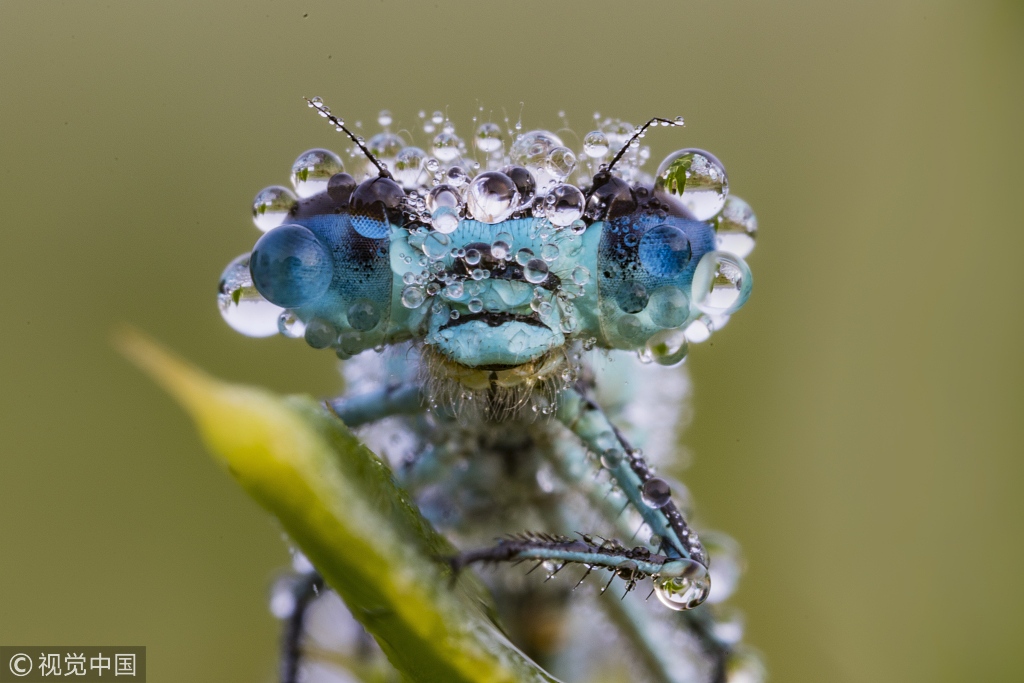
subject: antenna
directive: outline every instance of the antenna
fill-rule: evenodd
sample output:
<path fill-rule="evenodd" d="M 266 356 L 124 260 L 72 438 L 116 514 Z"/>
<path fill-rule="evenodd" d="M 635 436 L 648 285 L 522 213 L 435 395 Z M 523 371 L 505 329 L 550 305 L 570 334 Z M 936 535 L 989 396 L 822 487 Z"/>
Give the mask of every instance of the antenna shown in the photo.
<path fill-rule="evenodd" d="M 345 126 L 343 121 L 332 114 L 329 108 L 325 105 L 320 97 L 308 98 L 303 98 L 308 104 L 308 106 L 315 109 L 335 127 L 336 131 L 343 132 L 356 144 L 359 149 L 375 166 L 378 170 L 380 177 L 393 178 L 386 166 L 381 163 L 369 150 L 365 145 L 360 138 L 355 135 Z"/>
<path fill-rule="evenodd" d="M 610 173 L 612 169 L 634 142 L 644 134 L 647 129 L 656 123 L 660 123 L 665 126 L 678 127 L 684 126 L 684 122 L 682 117 L 677 117 L 673 120 L 655 117 L 646 122 L 644 125 L 636 129 L 633 134 L 619 150 L 610 163 L 604 170 Z"/>

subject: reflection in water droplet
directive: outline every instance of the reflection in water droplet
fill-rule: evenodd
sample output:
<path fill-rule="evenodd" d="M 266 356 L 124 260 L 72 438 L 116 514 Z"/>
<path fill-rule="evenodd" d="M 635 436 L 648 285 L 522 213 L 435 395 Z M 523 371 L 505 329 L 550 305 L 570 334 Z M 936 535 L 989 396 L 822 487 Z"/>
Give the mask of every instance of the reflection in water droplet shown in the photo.
<path fill-rule="evenodd" d="M 688 343 L 685 332 L 679 329 L 665 329 L 656 333 L 649 338 L 646 345 L 646 349 L 652 359 L 660 365 L 669 366 L 676 365 L 684 360 L 688 352 Z"/>
<path fill-rule="evenodd" d="M 291 190 L 281 186 L 270 186 L 260 191 L 256 196 L 253 203 L 253 219 L 255 224 L 261 231 L 265 232 L 282 224 L 288 217 L 297 204 L 297 198 Z"/>
<path fill-rule="evenodd" d="M 689 300 L 685 293 L 677 287 L 669 285 L 657 288 L 651 293 L 647 308 L 652 321 L 661 328 L 674 328 L 683 324 L 689 316 Z"/>
<path fill-rule="evenodd" d="M 507 232 L 500 232 L 495 237 L 490 248 L 491 256 L 495 259 L 500 261 L 508 258 L 513 244 L 513 236 Z"/>
<path fill-rule="evenodd" d="M 662 163 L 656 172 L 654 193 L 661 199 L 680 201 L 698 220 L 707 220 L 713 217 L 723 208 L 728 192 L 728 179 L 723 165 L 711 153 L 698 149 L 684 149 L 669 155 Z"/>
<path fill-rule="evenodd" d="M 279 333 L 288 338 L 300 338 L 304 336 L 305 328 L 305 323 L 292 311 L 285 310 L 280 315 L 278 319 L 278 329 Z"/>
<path fill-rule="evenodd" d="M 563 184 L 554 187 L 545 199 L 547 206 L 546 216 L 553 225 L 560 227 L 568 226 L 582 217 L 585 203 L 584 197 L 581 191 L 573 185 Z"/>
<path fill-rule="evenodd" d="M 520 196 L 515 184 L 509 176 L 499 172 L 492 171 L 480 174 L 472 181 L 466 191 L 466 199 L 468 211 L 476 220 L 490 224 L 495 224 L 508 218 L 519 204 Z"/>
<path fill-rule="evenodd" d="M 475 143 L 478 149 L 485 153 L 495 153 L 500 151 L 503 147 L 504 143 L 501 128 L 496 124 L 488 122 L 480 125 L 476 132 L 475 139 Z"/>
<path fill-rule="evenodd" d="M 338 337 L 338 331 L 330 322 L 319 318 L 313 318 L 307 324 L 304 336 L 307 344 L 313 348 L 318 349 L 326 348 L 336 342 Z"/>
<path fill-rule="evenodd" d="M 458 228 L 460 221 L 459 215 L 457 210 L 446 206 L 441 206 L 431 213 L 431 226 L 438 232 L 445 234 L 449 234 L 453 232 Z"/>
<path fill-rule="evenodd" d="M 549 270 L 547 263 L 543 260 L 539 259 L 530 259 L 523 268 L 524 277 L 527 281 L 533 284 L 538 284 L 543 282 L 548 278 Z"/>
<path fill-rule="evenodd" d="M 284 310 L 268 301 L 254 288 L 249 268 L 249 254 L 243 254 L 231 262 L 224 271 L 219 284 L 217 301 L 220 312 L 226 323 L 236 331 L 249 337 L 267 337 L 278 333 L 278 319 Z"/>
<path fill-rule="evenodd" d="M 597 131 L 592 131 L 585 136 L 583 142 L 584 153 L 589 157 L 593 159 L 599 159 L 605 156 L 609 150 L 609 145 L 608 140 L 604 133 Z"/>
<path fill-rule="evenodd" d="M 607 449 L 601 454 L 600 459 L 601 463 L 605 468 L 612 469 L 618 466 L 622 461 L 624 454 L 621 449 L 613 447 Z"/>
<path fill-rule="evenodd" d="M 546 170 L 555 178 L 560 181 L 564 181 L 575 169 L 576 165 L 576 158 L 574 153 L 567 147 L 561 146 L 551 150 L 548 154 L 545 165 Z"/>
<path fill-rule="evenodd" d="M 471 313 L 478 313 L 482 311 L 483 307 L 483 303 L 480 299 L 474 298 L 469 301 L 467 305 L 468 308 Z"/>
<path fill-rule="evenodd" d="M 646 231 L 641 238 L 638 249 L 638 253 L 641 263 L 646 271 L 657 277 L 674 277 L 683 271 L 689 263 L 691 256 L 691 248 L 689 240 L 683 230 L 673 225 L 665 224 L 660 224 Z"/>
<path fill-rule="evenodd" d="M 694 273 L 692 289 L 693 293 L 693 304 L 704 313 L 719 315 L 730 315 L 743 306 L 750 294 L 752 286 L 751 272 L 743 259 L 725 252 L 713 251 L 703 256 Z"/>
<path fill-rule="evenodd" d="M 663 479 L 657 477 L 653 477 L 644 482 L 641 488 L 641 495 L 645 504 L 651 508 L 660 509 L 670 502 L 671 498 L 671 491 L 667 482 Z"/>
<path fill-rule="evenodd" d="M 717 217 L 714 223 L 716 231 L 716 249 L 734 254 L 742 258 L 747 258 L 754 248 L 757 229 L 757 218 L 748 203 L 734 195 L 729 195 L 721 212 Z"/>
<path fill-rule="evenodd" d="M 291 171 L 291 181 L 297 195 L 302 198 L 309 197 L 326 190 L 330 176 L 345 171 L 341 159 L 334 153 L 324 149 L 311 149 L 300 155 L 293 164 Z"/>
<path fill-rule="evenodd" d="M 692 322 L 684 329 L 684 333 L 687 339 L 690 343 L 700 343 L 709 339 L 714 329 L 713 323 L 708 316 L 702 316 Z"/>
<path fill-rule="evenodd" d="M 399 152 L 395 160 L 393 172 L 394 178 L 406 189 L 413 189 L 424 183 L 425 175 L 423 168 L 424 162 L 427 156 L 425 151 L 417 147 L 406 147 Z"/>
<path fill-rule="evenodd" d="M 433 141 L 433 152 L 435 157 L 443 162 L 449 162 L 454 160 L 459 157 L 462 141 L 458 136 L 453 133 L 447 132 L 442 132 L 435 137 Z"/>
<path fill-rule="evenodd" d="M 409 285 L 403 289 L 401 297 L 401 303 L 405 308 L 414 309 L 422 305 L 426 298 L 423 289 L 414 285 Z"/>
<path fill-rule="evenodd" d="M 381 314 L 377 305 L 373 302 L 367 299 L 360 299 L 351 304 L 347 311 L 347 317 L 349 325 L 356 330 L 365 331 L 372 330 L 379 322 L 381 318 Z"/>
<path fill-rule="evenodd" d="M 660 602 L 671 609 L 681 611 L 692 609 L 702 603 L 706 598 L 710 590 L 710 578 L 705 568 L 696 562 L 690 561 L 687 566 L 687 570 L 680 576 L 666 577 L 655 580 L 655 592 Z"/>

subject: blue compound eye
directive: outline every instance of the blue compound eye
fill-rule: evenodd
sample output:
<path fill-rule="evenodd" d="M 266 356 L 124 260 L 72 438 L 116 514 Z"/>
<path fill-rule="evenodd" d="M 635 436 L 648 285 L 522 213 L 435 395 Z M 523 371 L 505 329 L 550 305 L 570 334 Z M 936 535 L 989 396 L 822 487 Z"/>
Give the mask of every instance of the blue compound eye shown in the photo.
<path fill-rule="evenodd" d="M 315 301 L 327 291 L 333 278 L 333 268 L 331 256 L 327 249 L 308 228 L 297 225 L 284 225 L 269 231 L 257 241 L 250 260 L 250 267 L 254 285 L 263 297 L 281 307 L 296 308 Z"/>
<path fill-rule="evenodd" d="M 638 251 L 640 261 L 646 271 L 655 277 L 674 277 L 683 271 L 690 261 L 691 255 L 691 245 L 686 233 L 680 228 L 666 224 L 660 224 L 646 231 L 640 240 Z"/>

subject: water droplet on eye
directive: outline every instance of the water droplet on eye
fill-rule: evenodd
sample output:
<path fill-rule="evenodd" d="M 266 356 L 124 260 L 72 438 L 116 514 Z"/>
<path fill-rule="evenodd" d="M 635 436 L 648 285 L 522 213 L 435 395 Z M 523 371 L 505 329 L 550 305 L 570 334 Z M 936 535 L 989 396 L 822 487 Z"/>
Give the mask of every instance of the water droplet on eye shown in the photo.
<path fill-rule="evenodd" d="M 604 133 L 597 131 L 592 131 L 585 136 L 583 142 L 583 149 L 585 154 L 592 159 L 599 159 L 605 156 L 609 150 L 609 145 L 608 140 Z"/>
<path fill-rule="evenodd" d="M 656 333 L 649 338 L 646 344 L 646 349 L 652 360 L 661 365 L 666 366 L 676 365 L 684 360 L 688 352 L 688 344 L 684 330 L 678 329 L 665 329 Z"/>
<path fill-rule="evenodd" d="M 480 299 L 474 298 L 469 301 L 467 305 L 468 310 L 472 313 L 478 313 L 482 311 L 483 307 L 483 303 Z"/>
<path fill-rule="evenodd" d="M 710 557 L 710 564 L 709 569 L 712 581 L 712 588 L 707 601 L 713 604 L 725 601 L 734 593 L 744 570 L 745 563 L 738 543 L 728 535 L 718 532 L 709 532 L 702 535 L 704 546 Z"/>
<path fill-rule="evenodd" d="M 706 598 L 710 589 L 710 578 L 705 568 L 697 562 L 691 561 L 675 561 L 679 562 L 687 562 L 685 571 L 679 576 L 664 577 L 655 580 L 655 592 L 660 602 L 671 609 L 678 611 L 683 611 L 691 609 L 702 603 Z"/>
<path fill-rule="evenodd" d="M 582 217 L 585 203 L 584 197 L 581 191 L 573 185 L 564 184 L 554 187 L 545 198 L 547 207 L 546 216 L 553 225 L 560 227 L 568 226 Z"/>
<path fill-rule="evenodd" d="M 752 286 L 751 272 L 743 259 L 725 252 L 712 251 L 702 257 L 694 273 L 692 289 L 693 293 L 693 304 L 704 313 L 719 315 L 723 314 L 728 315 L 739 309 L 749 297 Z"/>
<path fill-rule="evenodd" d="M 564 181 L 576 168 L 576 156 L 569 148 L 562 146 L 553 149 L 549 152 L 545 164 L 546 170 L 555 178 L 560 181 Z"/>
<path fill-rule="evenodd" d="M 716 249 L 734 254 L 742 258 L 747 258 L 754 248 L 757 229 L 758 225 L 756 216 L 747 202 L 733 195 L 729 195 L 721 212 L 717 217 L 714 223 L 716 231 Z"/>
<path fill-rule="evenodd" d="M 543 282 L 548 278 L 549 270 L 547 263 L 543 260 L 539 259 L 531 259 L 525 264 L 523 271 L 524 277 L 529 283 L 538 284 Z"/>
<path fill-rule="evenodd" d="M 669 155 L 658 168 L 655 179 L 654 195 L 663 200 L 678 201 L 691 212 L 697 220 L 710 220 L 723 208 L 728 192 L 728 179 L 723 165 L 711 153 L 698 149 L 684 149 Z"/>
<path fill-rule="evenodd" d="M 513 240 L 513 236 L 507 232 L 502 232 L 495 236 L 494 240 L 491 244 L 490 248 L 491 256 L 495 259 L 500 261 L 507 259 L 511 251 Z"/>
<path fill-rule="evenodd" d="M 476 131 L 475 140 L 475 144 L 480 151 L 488 154 L 499 152 L 504 146 L 503 138 L 501 128 L 496 124 L 488 122 L 480 125 Z"/>
<path fill-rule="evenodd" d="M 691 256 L 691 248 L 689 240 L 683 230 L 675 226 L 667 224 L 660 224 L 646 231 L 641 238 L 638 249 L 638 255 L 642 265 L 647 272 L 657 277 L 674 277 L 683 271 L 689 263 Z"/>
<path fill-rule="evenodd" d="M 447 255 L 450 248 L 451 240 L 446 234 L 434 231 L 430 233 L 425 237 L 422 245 L 422 249 L 424 253 L 430 260 L 435 261 L 442 259 Z"/>
<path fill-rule="evenodd" d="M 449 162 L 454 160 L 459 157 L 462 141 L 456 134 L 449 132 L 442 132 L 433 139 L 433 152 L 435 157 L 443 162 Z"/>
<path fill-rule="evenodd" d="M 671 498 L 671 491 L 667 482 L 663 479 L 654 477 L 645 481 L 641 488 L 641 493 L 644 503 L 651 508 L 660 509 L 670 502 Z"/>
<path fill-rule="evenodd" d="M 423 167 L 427 155 L 425 151 L 417 147 L 406 147 L 399 152 L 395 160 L 393 174 L 396 180 L 406 189 L 413 189 L 422 184 L 425 178 Z"/>
<path fill-rule="evenodd" d="M 652 321 L 661 328 L 675 328 L 681 326 L 689 316 L 689 299 L 681 289 L 671 285 L 667 285 L 657 288 L 651 293 L 647 308 Z"/>
<path fill-rule="evenodd" d="M 638 344 L 643 341 L 644 333 L 643 324 L 636 315 L 624 315 L 618 321 L 616 328 L 620 336 L 629 341 Z"/>
<path fill-rule="evenodd" d="M 369 331 L 376 327 L 382 317 L 379 309 L 375 303 L 367 299 L 362 299 L 354 302 L 347 310 L 347 317 L 349 325 L 356 330 L 365 331 Z"/>
<path fill-rule="evenodd" d="M 302 198 L 309 197 L 321 192 L 326 191 L 328 182 L 332 175 L 345 171 L 341 159 L 334 153 L 324 149 L 311 149 L 300 155 L 293 164 L 291 171 L 291 181 L 297 195 Z"/>
<path fill-rule="evenodd" d="M 393 119 L 391 112 L 387 110 L 383 110 L 379 112 L 377 120 L 379 125 L 383 127 L 391 126 Z"/>
<path fill-rule="evenodd" d="M 498 223 L 508 218 L 519 204 L 520 200 L 520 195 L 513 180 L 503 173 L 491 171 L 480 174 L 471 182 L 466 191 L 466 199 L 468 211 L 476 220 L 490 224 Z"/>
<path fill-rule="evenodd" d="M 313 318 L 307 323 L 304 335 L 306 343 L 311 347 L 317 349 L 327 348 L 336 342 L 338 338 L 338 330 L 328 321 L 318 318 Z"/>
<path fill-rule="evenodd" d="M 601 464 L 608 469 L 613 469 L 620 464 L 624 455 L 623 451 L 618 448 L 609 448 L 602 453 L 600 457 Z"/>
<path fill-rule="evenodd" d="M 283 312 L 282 308 L 266 300 L 254 287 L 249 269 L 250 255 L 245 254 L 233 260 L 226 268 L 221 277 L 218 290 L 218 307 L 223 318 L 230 327 L 241 334 L 252 337 L 269 337 L 279 332 L 277 321 Z"/>
<path fill-rule="evenodd" d="M 403 289 L 401 297 L 401 303 L 405 308 L 414 309 L 422 305 L 426 298 L 423 289 L 417 286 L 409 285 Z"/>
<path fill-rule="evenodd" d="M 459 215 L 457 210 L 446 206 L 441 206 L 431 213 L 431 226 L 438 232 L 445 234 L 449 234 L 453 232 L 458 228 L 460 221 Z"/>
<path fill-rule="evenodd" d="M 280 186 L 270 186 L 260 191 L 256 196 L 253 203 L 253 219 L 256 227 L 265 232 L 282 224 L 287 219 L 291 212 L 297 205 L 297 197 L 287 188 Z"/>
<path fill-rule="evenodd" d="M 281 335 L 290 338 L 299 338 L 304 336 L 305 328 L 305 323 L 292 311 L 285 310 L 280 315 L 278 319 L 278 330 Z"/>
<path fill-rule="evenodd" d="M 620 286 L 616 294 L 616 302 L 620 309 L 626 313 L 634 314 L 643 311 L 646 307 L 649 301 L 649 295 L 644 285 L 641 282 L 633 281 L 624 283 Z"/>
<path fill-rule="evenodd" d="M 264 234 L 257 242 L 252 252 L 250 268 L 254 285 L 265 298 L 281 307 L 296 308 L 315 301 L 327 291 L 333 277 L 333 262 L 330 252 L 309 229 L 298 225 L 291 224 L 278 227 Z"/>
<path fill-rule="evenodd" d="M 541 257 L 545 262 L 551 263 L 557 260 L 559 256 L 559 249 L 555 244 L 547 243 L 541 247 Z"/>
<path fill-rule="evenodd" d="M 480 252 L 477 249 L 471 248 L 466 250 L 464 258 L 467 264 L 472 265 L 476 265 L 480 263 L 482 256 Z"/>

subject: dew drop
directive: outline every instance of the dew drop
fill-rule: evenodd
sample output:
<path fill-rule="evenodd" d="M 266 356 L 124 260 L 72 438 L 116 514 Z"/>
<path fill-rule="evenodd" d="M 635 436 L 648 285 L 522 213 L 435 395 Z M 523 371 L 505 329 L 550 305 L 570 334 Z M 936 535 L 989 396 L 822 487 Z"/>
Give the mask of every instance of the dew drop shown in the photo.
<path fill-rule="evenodd" d="M 431 217 L 431 226 L 438 232 L 445 234 L 449 234 L 455 231 L 459 227 L 460 219 L 457 210 L 446 206 L 441 206 L 432 212 Z"/>
<path fill-rule="evenodd" d="M 702 316 L 692 322 L 684 329 L 684 333 L 687 339 L 690 343 L 701 343 L 709 339 L 714 329 L 712 321 L 706 316 Z"/>
<path fill-rule="evenodd" d="M 657 288 L 651 293 L 647 309 L 653 323 L 663 328 L 675 328 L 681 326 L 689 316 L 689 300 L 685 293 L 677 287 L 669 285 Z"/>
<path fill-rule="evenodd" d="M 581 286 L 586 285 L 590 280 L 591 275 L 589 270 L 584 266 L 578 265 L 571 271 L 571 278 L 574 284 Z"/>
<path fill-rule="evenodd" d="M 297 198 L 291 190 L 281 186 L 270 186 L 260 191 L 256 196 L 253 203 L 253 219 L 256 227 L 265 232 L 284 223 L 292 211 L 297 205 Z"/>
<path fill-rule="evenodd" d="M 482 255 L 476 248 L 467 249 L 464 258 L 465 262 L 470 265 L 476 265 L 480 263 Z"/>
<path fill-rule="evenodd" d="M 305 324 L 293 311 L 284 310 L 280 315 L 278 319 L 278 330 L 281 335 L 290 338 L 300 338 L 304 336 Z"/>
<path fill-rule="evenodd" d="M 688 352 L 688 342 L 684 331 L 679 329 L 664 329 L 651 336 L 646 343 L 646 350 L 654 362 L 664 366 L 676 365 L 684 360 Z"/>
<path fill-rule="evenodd" d="M 684 149 L 669 155 L 658 168 L 655 179 L 654 195 L 663 200 L 678 201 L 690 211 L 697 220 L 710 220 L 723 208 L 728 192 L 728 179 L 723 165 L 711 153 L 698 149 Z"/>
<path fill-rule="evenodd" d="M 386 127 L 391 125 L 393 121 L 392 113 L 388 110 L 383 110 L 379 112 L 377 120 L 379 125 L 383 127 Z"/>
<path fill-rule="evenodd" d="M 449 162 L 454 160 L 459 157 L 462 141 L 456 134 L 449 132 L 442 132 L 434 138 L 432 147 L 434 156 L 442 162 Z"/>
<path fill-rule="evenodd" d="M 477 298 L 472 298 L 467 304 L 467 309 L 472 313 L 478 313 L 482 311 L 483 307 L 483 302 Z"/>
<path fill-rule="evenodd" d="M 451 241 L 447 235 L 443 233 L 434 231 L 430 233 L 425 237 L 422 245 L 422 249 L 425 255 L 432 261 L 436 261 L 445 257 L 450 249 Z"/>
<path fill-rule="evenodd" d="M 683 611 L 691 609 L 702 603 L 706 598 L 710 590 L 710 578 L 705 568 L 697 562 L 689 561 L 687 568 L 681 575 L 660 578 L 655 581 L 655 591 L 658 598 L 661 603 L 672 610 Z"/>
<path fill-rule="evenodd" d="M 654 477 L 645 481 L 641 488 L 641 493 L 644 503 L 651 508 L 660 509 L 669 503 L 671 499 L 671 491 L 668 483 L 663 479 Z"/>
<path fill-rule="evenodd" d="M 673 225 L 667 224 L 661 224 L 647 230 L 640 239 L 638 254 L 641 263 L 647 272 L 657 277 L 674 277 L 681 273 L 689 263 L 691 256 L 691 248 L 689 240 L 683 230 Z"/>
<path fill-rule="evenodd" d="M 476 131 L 475 140 L 476 147 L 482 152 L 489 154 L 498 152 L 503 148 L 504 144 L 501 128 L 496 124 L 488 122 L 480 125 Z"/>
<path fill-rule="evenodd" d="M 622 449 L 612 447 L 605 450 L 600 457 L 601 464 L 608 469 L 614 469 L 620 464 L 624 456 Z"/>
<path fill-rule="evenodd" d="M 494 239 L 490 247 L 491 256 L 495 259 L 501 261 L 508 258 L 513 244 L 513 236 L 507 232 L 500 232 Z"/>
<path fill-rule="evenodd" d="M 264 234 L 257 242 L 252 252 L 250 268 L 253 284 L 266 299 L 281 307 L 296 308 L 315 301 L 327 291 L 333 277 L 333 260 L 329 251 L 309 229 L 299 225 L 289 224 L 274 229 Z"/>
<path fill-rule="evenodd" d="M 559 250 L 558 246 L 552 243 L 547 243 L 542 246 L 540 253 L 542 260 L 548 263 L 551 263 L 557 260 L 559 256 Z"/>
<path fill-rule="evenodd" d="M 367 299 L 360 299 L 351 304 L 347 311 L 347 317 L 349 325 L 356 330 L 363 331 L 369 331 L 376 327 L 380 321 L 381 317 L 380 309 L 374 302 Z"/>
<path fill-rule="evenodd" d="M 404 146 L 404 141 L 398 135 L 388 132 L 382 132 L 371 137 L 367 143 L 367 147 L 373 155 L 389 166 L 393 166 L 399 154 L 402 150 Z"/>
<path fill-rule="evenodd" d="M 693 293 L 693 304 L 703 312 L 715 315 L 730 315 L 743 306 L 749 297 L 752 286 L 751 272 L 743 259 L 725 252 L 711 251 L 702 257 L 694 273 L 692 289 Z"/>
<path fill-rule="evenodd" d="M 395 179 L 406 189 L 414 189 L 423 183 L 425 174 L 423 168 L 424 162 L 427 156 L 425 151 L 417 147 L 406 147 L 399 152 L 395 160 L 393 174 Z"/>
<path fill-rule="evenodd" d="M 533 284 L 539 284 L 543 282 L 548 278 L 549 272 L 548 264 L 544 260 L 535 258 L 528 261 L 525 265 L 523 270 L 524 278 L 529 282 Z"/>
<path fill-rule="evenodd" d="M 721 212 L 717 217 L 714 223 L 716 231 L 716 250 L 731 253 L 742 258 L 747 258 L 754 248 L 757 229 L 758 225 L 756 216 L 748 203 L 734 195 L 729 195 Z"/>
<path fill-rule="evenodd" d="M 470 183 L 466 191 L 466 200 L 469 213 L 477 220 L 484 223 L 493 224 L 503 221 L 510 216 L 520 202 L 520 195 L 513 180 L 508 176 L 500 172 L 491 171 L 480 174 Z"/>
<path fill-rule="evenodd" d="M 412 285 L 408 285 L 402 291 L 401 298 L 401 302 L 404 307 L 410 309 L 418 308 L 425 301 L 426 297 L 422 288 Z"/>
<path fill-rule="evenodd" d="M 269 337 L 279 332 L 278 319 L 283 314 L 283 309 L 266 300 L 254 287 L 249 268 L 250 254 L 245 254 L 233 260 L 226 268 L 221 277 L 218 289 L 218 307 L 223 318 L 230 327 L 241 334 L 252 337 Z"/>
<path fill-rule="evenodd" d="M 319 318 L 313 318 L 307 323 L 304 335 L 306 343 L 311 347 L 317 349 L 327 348 L 336 342 L 338 337 L 338 330 L 329 322 Z"/>
<path fill-rule="evenodd" d="M 309 197 L 326 190 L 330 177 L 337 173 L 343 172 L 344 168 L 340 157 L 328 150 L 322 149 L 311 149 L 301 154 L 292 165 L 291 174 L 291 181 L 297 195 L 301 198 Z"/>
<path fill-rule="evenodd" d="M 582 192 L 573 185 L 562 184 L 555 186 L 545 198 L 547 206 L 546 216 L 551 223 L 558 227 L 565 227 L 582 218 L 585 201 Z"/>
<path fill-rule="evenodd" d="M 593 159 L 599 159 L 607 155 L 609 148 L 608 140 L 604 133 L 597 131 L 593 131 L 584 136 L 583 145 L 584 154 Z"/>

